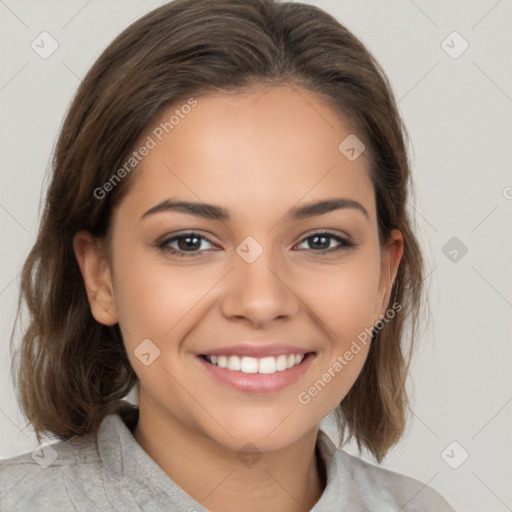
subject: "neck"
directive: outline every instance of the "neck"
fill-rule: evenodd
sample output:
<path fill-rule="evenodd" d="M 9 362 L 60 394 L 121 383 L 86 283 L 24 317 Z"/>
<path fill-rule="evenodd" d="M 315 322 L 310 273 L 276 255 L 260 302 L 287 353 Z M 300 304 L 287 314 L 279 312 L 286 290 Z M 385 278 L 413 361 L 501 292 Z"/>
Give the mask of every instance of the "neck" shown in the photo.
<path fill-rule="evenodd" d="M 169 414 L 151 407 L 150 415 L 145 400 L 139 400 L 139 420 L 133 434 L 139 444 L 173 481 L 195 500 L 212 512 L 237 512 L 241 510 L 252 512 L 264 510 L 278 510 L 282 512 L 308 512 L 319 499 L 325 487 L 325 469 L 316 448 L 317 429 L 310 431 L 295 443 L 280 450 L 243 456 L 239 453 L 219 444 L 200 432 L 186 428 Z"/>

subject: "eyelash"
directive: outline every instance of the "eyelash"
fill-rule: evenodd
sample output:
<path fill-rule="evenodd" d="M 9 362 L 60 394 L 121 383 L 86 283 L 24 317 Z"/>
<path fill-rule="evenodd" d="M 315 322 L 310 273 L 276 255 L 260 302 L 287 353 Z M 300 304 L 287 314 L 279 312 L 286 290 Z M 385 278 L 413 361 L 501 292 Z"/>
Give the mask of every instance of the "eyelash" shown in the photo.
<path fill-rule="evenodd" d="M 164 240 L 156 244 L 161 251 L 184 258 L 191 257 L 197 257 L 204 251 L 185 251 L 169 247 L 170 243 L 183 239 L 195 237 L 212 243 L 208 238 L 195 232 L 187 232 Z M 336 234 L 326 231 L 319 231 L 312 233 L 302 239 L 299 245 L 311 238 L 318 236 L 322 236 L 334 239 L 340 243 L 339 247 L 316 251 L 311 249 L 314 252 L 322 255 L 336 253 L 342 251 L 347 251 L 356 247 L 358 245 L 353 242 Z"/>

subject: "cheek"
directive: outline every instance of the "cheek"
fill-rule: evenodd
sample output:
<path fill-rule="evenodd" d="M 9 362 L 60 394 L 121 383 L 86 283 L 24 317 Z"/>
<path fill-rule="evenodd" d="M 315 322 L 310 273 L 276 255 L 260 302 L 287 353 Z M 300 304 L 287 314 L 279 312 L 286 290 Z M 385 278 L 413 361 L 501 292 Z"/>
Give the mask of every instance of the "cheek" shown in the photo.
<path fill-rule="evenodd" d="M 124 276 L 120 275 L 120 280 L 116 290 L 116 307 L 120 322 L 132 335 L 136 333 L 145 337 L 152 335 L 161 338 L 178 322 L 201 296 L 201 290 L 194 286 L 189 277 L 186 278 L 178 272 L 169 273 L 168 276 L 155 266 L 138 268 L 134 265 Z"/>
<path fill-rule="evenodd" d="M 202 304 L 207 301 L 208 294 L 225 270 L 212 268 L 212 266 L 183 266 L 167 264 L 141 251 L 138 255 L 134 253 L 130 258 L 119 257 L 116 263 L 115 287 L 116 301 L 116 309 L 127 348 L 133 350 L 143 340 L 148 338 L 155 341 L 162 350 L 177 352 L 180 346 L 179 340 L 185 336 L 190 324 L 202 311 Z"/>
<path fill-rule="evenodd" d="M 378 288 L 379 268 L 374 257 L 359 255 L 349 262 L 327 271 L 325 276 L 314 289 L 307 282 L 309 277 L 303 276 L 304 296 L 308 296 L 308 304 L 317 317 L 317 322 L 323 326 L 323 330 L 330 343 L 326 343 L 323 351 L 319 356 L 315 374 L 297 400 L 311 412 L 316 410 L 320 415 L 323 411 L 332 409 L 340 403 L 353 385 L 359 375 L 366 360 L 371 340 L 372 330 L 375 320 L 375 301 Z"/>
<path fill-rule="evenodd" d="M 373 326 L 375 321 L 375 308 L 378 289 L 379 267 L 375 257 L 359 253 L 350 259 L 319 272 L 303 272 L 297 281 L 298 293 L 324 327 L 327 335 L 331 338 L 333 350 L 341 350 L 346 343 L 366 328 Z"/>

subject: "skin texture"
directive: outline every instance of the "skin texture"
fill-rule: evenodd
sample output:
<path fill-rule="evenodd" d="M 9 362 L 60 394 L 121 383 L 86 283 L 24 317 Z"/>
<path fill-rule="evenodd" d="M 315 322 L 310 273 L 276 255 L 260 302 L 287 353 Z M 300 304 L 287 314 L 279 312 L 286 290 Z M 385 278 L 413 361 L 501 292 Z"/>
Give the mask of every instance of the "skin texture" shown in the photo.
<path fill-rule="evenodd" d="M 360 373 L 369 347 L 365 347 L 307 404 L 298 403 L 297 394 L 308 389 L 349 347 L 358 334 L 374 325 L 385 312 L 403 248 L 401 232 L 394 230 L 386 246 L 379 246 L 374 193 L 364 153 L 352 163 L 337 148 L 351 132 L 342 118 L 312 92 L 284 85 L 276 87 L 256 87 L 244 92 L 198 97 L 196 106 L 140 163 L 133 186 L 114 211 L 110 247 L 80 231 L 74 238 L 74 248 L 89 295 L 92 314 L 98 322 L 109 325 L 119 322 L 131 364 L 141 381 L 140 419 L 134 434 L 137 441 L 174 481 L 211 511 L 309 510 L 319 499 L 325 486 L 324 472 L 314 453 L 318 423 L 340 403 Z M 298 381 L 277 393 L 251 394 L 231 389 L 213 379 L 198 362 L 196 354 L 246 341 L 256 344 L 274 342 L 301 346 L 316 353 L 307 371 Z M 168 198 L 213 204 L 229 209 L 231 221 L 209 220 L 178 212 L 162 212 L 140 219 L 149 208 Z M 344 208 L 310 218 L 288 221 L 283 217 L 290 208 L 335 196 L 356 200 L 368 211 L 368 218 L 356 208 Z M 158 249 L 158 242 L 191 229 L 206 237 L 191 257 L 180 257 Z M 314 230 L 327 231 L 356 243 L 355 247 L 333 252 L 341 243 L 331 236 L 320 248 L 309 238 Z M 264 251 L 254 262 L 248 264 L 235 250 L 250 235 Z M 161 354 L 147 367 L 133 353 L 144 339 L 151 339 Z M 249 441 L 263 456 L 249 468 L 236 454 Z M 175 105 L 153 124 L 169 119 Z M 185 242 L 170 242 L 175 249 L 191 246 Z"/>

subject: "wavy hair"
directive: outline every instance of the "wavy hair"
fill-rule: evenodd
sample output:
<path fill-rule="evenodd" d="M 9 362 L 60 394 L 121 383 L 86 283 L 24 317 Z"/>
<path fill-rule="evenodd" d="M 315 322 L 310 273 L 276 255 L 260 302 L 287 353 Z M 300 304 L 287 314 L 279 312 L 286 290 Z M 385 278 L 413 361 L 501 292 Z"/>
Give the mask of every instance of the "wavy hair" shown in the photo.
<path fill-rule="evenodd" d="M 406 380 L 422 302 L 424 261 L 406 206 L 412 186 L 406 146 L 407 135 L 387 75 L 362 43 L 335 18 L 315 6 L 292 2 L 278 2 L 274 0 L 175 0 L 146 14 L 128 27 L 105 49 L 84 78 L 69 107 L 51 158 L 51 173 L 37 238 L 23 266 L 15 326 L 25 305 L 30 316 L 19 347 L 13 353 L 13 376 L 18 399 L 39 440 L 42 434 L 52 434 L 63 440 L 96 432 L 103 418 L 123 405 L 123 399 L 138 381 L 126 355 L 119 325 L 104 326 L 94 320 L 72 245 L 74 234 L 83 229 L 98 237 L 108 236 L 112 210 L 133 183 L 132 172 L 100 200 L 95 193 L 122 166 L 149 125 L 163 110 L 186 99 L 217 91 L 237 91 L 255 84 L 288 84 L 315 92 L 343 117 L 366 145 L 370 175 L 375 193 L 380 243 L 385 243 L 392 229 L 400 229 L 404 240 L 404 251 L 390 297 L 403 308 L 381 329 L 374 331 L 367 360 L 356 382 L 336 409 L 342 442 L 352 437 L 379 461 L 400 438 L 405 428 L 407 403 Z M 405 331 L 407 319 L 412 327 L 407 337 Z"/>

